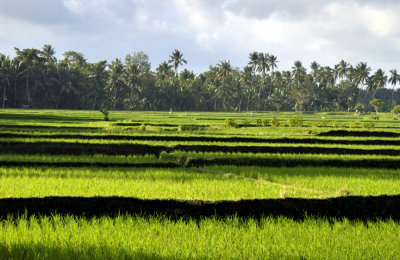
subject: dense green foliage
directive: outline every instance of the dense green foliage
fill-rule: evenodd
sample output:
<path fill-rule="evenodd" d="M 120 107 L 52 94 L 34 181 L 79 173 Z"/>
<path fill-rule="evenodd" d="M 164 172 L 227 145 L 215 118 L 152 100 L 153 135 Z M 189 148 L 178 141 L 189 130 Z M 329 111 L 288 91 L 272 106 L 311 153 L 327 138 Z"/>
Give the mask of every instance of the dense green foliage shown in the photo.
<path fill-rule="evenodd" d="M 374 74 L 365 62 L 361 62 L 354 66 L 342 60 L 332 68 L 328 66 L 322 66 L 315 62 L 311 64 L 309 73 L 300 61 L 295 61 L 291 70 L 279 71 L 277 57 L 271 54 L 254 52 L 249 54 L 249 63 L 242 68 L 233 68 L 229 61 L 222 61 L 197 75 L 186 68 L 179 72 L 179 68 L 187 62 L 180 51 L 175 50 L 168 61 L 160 64 L 155 70 L 151 70 L 148 55 L 142 52 L 137 52 L 127 55 L 124 60 L 116 59 L 110 63 L 105 60 L 91 63 L 87 62 L 83 54 L 73 51 L 64 52 L 62 61 L 55 58 L 55 50 L 49 45 L 45 45 L 42 50 L 31 48 L 21 50 L 15 47 L 16 55 L 14 59 L 0 55 L 0 84 L 1 108 L 24 108 L 87 109 L 98 110 L 104 108 L 112 110 L 157 110 L 178 111 L 261 111 L 267 110 L 288 111 L 323 111 L 356 110 L 360 111 L 371 110 L 369 100 L 376 97 L 384 101 L 382 108 L 388 111 L 396 104 L 400 103 L 400 92 L 393 89 L 398 82 L 397 70 L 391 70 L 389 77 L 379 68 Z M 385 89 L 388 82 L 393 86 L 392 90 Z"/>

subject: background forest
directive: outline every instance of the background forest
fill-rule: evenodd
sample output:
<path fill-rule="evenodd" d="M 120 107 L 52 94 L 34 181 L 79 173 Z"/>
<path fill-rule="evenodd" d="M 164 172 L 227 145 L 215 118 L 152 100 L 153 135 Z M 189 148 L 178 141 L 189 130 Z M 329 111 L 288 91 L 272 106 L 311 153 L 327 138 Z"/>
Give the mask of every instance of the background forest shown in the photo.
<path fill-rule="evenodd" d="M 256 111 L 265 110 L 288 111 L 338 111 L 373 110 L 370 101 L 376 98 L 382 100 L 379 109 L 383 111 L 391 110 L 400 100 L 400 92 L 394 88 L 400 81 L 399 73 L 395 68 L 387 74 L 380 69 L 374 72 L 364 61 L 354 65 L 343 60 L 333 67 L 323 66 L 314 61 L 307 69 L 300 61 L 295 61 L 290 71 L 278 71 L 279 63 L 277 57 L 268 53 L 250 52 L 248 64 L 242 68 L 232 67 L 229 61 L 221 61 L 217 64 L 210 66 L 209 70 L 198 75 L 183 67 L 187 62 L 179 50 L 174 50 L 167 60 L 158 65 L 156 69 L 152 71 L 148 55 L 143 52 L 137 52 L 126 55 L 124 60 L 116 59 L 109 63 L 104 60 L 93 63 L 87 62 L 83 54 L 73 51 L 64 52 L 62 60 L 56 60 L 54 47 L 46 44 L 41 50 L 33 48 L 23 49 L 15 48 L 16 54 L 14 59 L 0 53 L 0 106 L 4 108 L 27 108 L 76 109 L 145 110 L 204 111 Z"/>

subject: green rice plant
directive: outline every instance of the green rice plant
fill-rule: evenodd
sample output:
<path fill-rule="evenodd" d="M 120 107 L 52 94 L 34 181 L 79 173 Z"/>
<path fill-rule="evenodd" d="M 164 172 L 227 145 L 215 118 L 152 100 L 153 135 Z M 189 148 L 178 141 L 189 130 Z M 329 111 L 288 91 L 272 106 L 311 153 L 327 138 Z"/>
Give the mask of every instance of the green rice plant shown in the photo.
<path fill-rule="evenodd" d="M 273 183 L 259 181 L 229 174 L 222 171 L 212 172 L 190 169 L 127 168 L 59 168 L 55 169 L 43 167 L 9 167 L 0 169 L 0 177 L 2 181 L 0 188 L 0 197 L 22 197 L 67 196 L 82 196 L 86 197 L 99 196 L 115 196 L 132 197 L 144 199 L 167 199 L 188 200 L 192 199 L 216 201 L 223 200 L 257 199 L 266 198 L 279 198 L 282 187 Z M 295 197 L 314 197 L 320 194 L 313 191 L 294 188 L 286 189 L 288 196 Z"/>
<path fill-rule="evenodd" d="M 150 218 L 126 216 L 94 218 L 90 219 L 56 215 L 49 217 L 22 217 L 15 220 L 11 219 L 0 222 L 0 255 L 6 259 L 395 259 L 400 255 L 399 224 L 394 221 L 356 222 L 319 219 L 310 219 L 300 222 L 284 218 L 265 218 L 258 221 L 251 219 L 244 221 L 237 218 L 232 218 L 224 220 L 212 219 L 174 221 L 162 217 Z"/>
<path fill-rule="evenodd" d="M 332 127 L 335 128 L 344 128 L 344 127 L 343 123 L 335 121 L 332 123 Z"/>
<path fill-rule="evenodd" d="M 363 128 L 371 129 L 376 127 L 375 126 L 374 122 L 364 122 L 363 124 Z"/>
<path fill-rule="evenodd" d="M 237 123 L 231 118 L 227 118 L 225 121 L 225 124 L 226 126 L 235 128 L 237 127 Z"/>
<path fill-rule="evenodd" d="M 276 117 L 272 117 L 271 121 L 270 122 L 271 126 L 276 127 L 280 127 L 281 125 L 281 124 L 277 118 Z"/>
<path fill-rule="evenodd" d="M 240 125 L 243 127 L 249 127 L 251 124 L 249 120 L 245 119 L 244 119 Z"/>
<path fill-rule="evenodd" d="M 139 129 L 142 131 L 146 131 L 147 129 L 147 128 L 146 124 L 141 124 Z"/>
<path fill-rule="evenodd" d="M 349 125 L 349 128 L 360 128 L 361 126 L 361 125 L 360 121 L 353 121 L 355 122 L 351 122 Z"/>
<path fill-rule="evenodd" d="M 302 127 L 303 125 L 303 119 L 296 115 L 294 116 L 287 121 L 287 124 L 291 127 Z"/>

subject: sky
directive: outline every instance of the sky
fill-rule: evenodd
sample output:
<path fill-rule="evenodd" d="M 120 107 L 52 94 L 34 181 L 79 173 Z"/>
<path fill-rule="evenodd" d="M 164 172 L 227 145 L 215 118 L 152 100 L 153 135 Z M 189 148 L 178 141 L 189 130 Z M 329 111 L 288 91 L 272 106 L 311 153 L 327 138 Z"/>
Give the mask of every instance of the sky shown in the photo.
<path fill-rule="evenodd" d="M 223 0 L 0 0 L 0 53 L 15 57 L 14 47 L 23 48 L 40 48 L 47 43 L 56 49 L 56 57 L 60 60 L 65 51 L 73 50 L 83 53 L 89 62 L 104 60 L 110 62 L 116 58 L 123 58 L 128 54 L 138 51 L 143 51 L 149 55 L 153 70 L 162 62 L 168 60 L 174 49 L 179 49 L 188 63 L 181 67 L 200 73 L 208 70 L 210 65 L 214 66 L 224 60 L 229 60 L 234 67 L 242 68 L 248 64 L 249 53 L 255 51 L 273 54 L 278 57 L 278 70 L 290 70 L 295 60 L 300 60 L 308 70 L 313 60 L 324 66 L 334 66 L 342 59 L 354 65 L 361 61 L 366 62 L 374 70 L 382 67 L 389 75 L 389 70 L 396 68 L 400 70 L 400 1 L 396 0 Z"/>

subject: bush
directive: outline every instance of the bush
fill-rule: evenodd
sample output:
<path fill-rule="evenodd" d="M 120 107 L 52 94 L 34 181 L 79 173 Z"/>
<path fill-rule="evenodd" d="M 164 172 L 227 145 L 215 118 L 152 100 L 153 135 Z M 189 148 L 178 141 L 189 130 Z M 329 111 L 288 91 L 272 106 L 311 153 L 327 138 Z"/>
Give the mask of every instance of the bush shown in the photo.
<path fill-rule="evenodd" d="M 246 127 L 250 126 L 250 121 L 248 120 L 243 120 L 242 124 L 241 125 L 241 126 Z"/>
<path fill-rule="evenodd" d="M 262 126 L 264 127 L 269 126 L 269 121 L 266 119 L 257 119 L 256 124 L 258 126 Z"/>
<path fill-rule="evenodd" d="M 110 120 L 109 117 L 109 111 L 105 108 L 103 108 L 98 111 L 102 113 L 104 117 L 104 121 L 108 121 Z"/>
<path fill-rule="evenodd" d="M 146 131 L 146 124 L 142 124 L 139 129 L 142 131 Z"/>
<path fill-rule="evenodd" d="M 375 124 L 372 122 L 364 122 L 363 124 L 363 128 L 365 128 L 370 129 L 375 127 Z"/>
<path fill-rule="evenodd" d="M 191 125 L 179 125 L 177 129 L 179 131 L 196 131 L 200 129 L 200 127 L 199 126 Z"/>
<path fill-rule="evenodd" d="M 349 124 L 350 129 L 351 128 L 360 128 L 360 122 L 358 121 L 356 121 Z"/>
<path fill-rule="evenodd" d="M 400 113 L 400 105 L 398 105 L 394 107 L 391 111 L 391 113 L 398 114 Z"/>
<path fill-rule="evenodd" d="M 379 113 L 383 108 L 385 104 L 383 100 L 375 98 L 374 99 L 370 101 L 370 105 L 374 107 L 376 111 L 376 113 Z"/>
<path fill-rule="evenodd" d="M 334 121 L 332 125 L 333 128 L 343 128 L 344 127 L 343 123 L 342 123 L 335 121 Z"/>
<path fill-rule="evenodd" d="M 270 122 L 271 126 L 275 127 L 279 127 L 281 124 L 277 118 L 273 117 Z"/>
<path fill-rule="evenodd" d="M 232 118 L 227 118 L 225 121 L 225 125 L 229 127 L 237 127 L 237 125 Z"/>
<path fill-rule="evenodd" d="M 292 118 L 287 121 L 289 122 L 287 122 L 290 127 L 302 127 L 303 125 L 303 121 L 300 117 L 296 116 L 293 116 Z"/>

